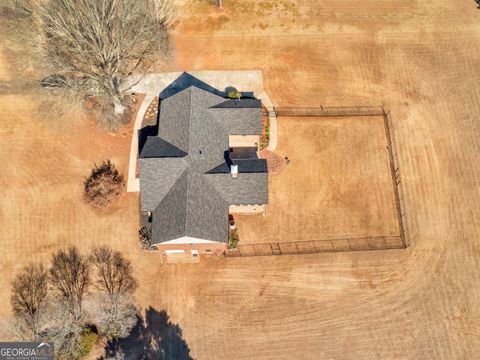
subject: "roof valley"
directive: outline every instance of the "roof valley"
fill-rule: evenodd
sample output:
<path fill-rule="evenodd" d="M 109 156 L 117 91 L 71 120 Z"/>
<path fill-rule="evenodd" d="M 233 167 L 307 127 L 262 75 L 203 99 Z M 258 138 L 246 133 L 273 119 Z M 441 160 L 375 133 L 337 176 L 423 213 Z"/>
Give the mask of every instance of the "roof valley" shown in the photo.
<path fill-rule="evenodd" d="M 160 105 L 158 141 L 150 143 L 150 149 L 139 157 L 141 199 L 142 211 L 153 211 L 154 225 L 153 223 L 154 242 L 157 243 L 185 236 L 222 242 L 228 241 L 228 205 L 233 204 L 264 204 L 268 202 L 268 176 L 263 159 L 238 160 L 240 174 L 236 180 L 232 178 L 229 171 L 224 170 L 211 174 L 210 170 L 218 169 L 229 157 L 229 134 L 257 135 L 261 134 L 261 108 L 229 107 L 224 104 L 227 100 L 213 93 L 191 86 L 163 100 Z M 220 109 L 214 107 L 224 103 Z"/>

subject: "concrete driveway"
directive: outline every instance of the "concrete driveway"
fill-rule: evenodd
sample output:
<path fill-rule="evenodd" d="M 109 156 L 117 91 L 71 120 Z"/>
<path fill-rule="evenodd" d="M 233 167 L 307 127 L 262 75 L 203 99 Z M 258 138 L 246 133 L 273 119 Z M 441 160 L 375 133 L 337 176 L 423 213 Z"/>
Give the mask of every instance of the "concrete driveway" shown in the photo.
<path fill-rule="evenodd" d="M 225 90 L 226 88 L 233 87 L 239 91 L 248 92 L 253 92 L 257 96 L 263 92 L 263 78 L 261 70 L 241 70 L 239 71 L 192 71 L 187 73 L 181 72 L 159 73 L 154 73 L 150 74 L 133 76 L 127 82 L 125 87 L 130 89 L 128 91 L 134 93 L 144 93 L 150 95 L 157 96 L 184 74 L 189 74 L 193 77 L 198 79 L 219 90 Z M 177 81 L 177 86 L 182 86 L 186 85 Z M 183 81 L 192 81 L 187 78 Z"/>

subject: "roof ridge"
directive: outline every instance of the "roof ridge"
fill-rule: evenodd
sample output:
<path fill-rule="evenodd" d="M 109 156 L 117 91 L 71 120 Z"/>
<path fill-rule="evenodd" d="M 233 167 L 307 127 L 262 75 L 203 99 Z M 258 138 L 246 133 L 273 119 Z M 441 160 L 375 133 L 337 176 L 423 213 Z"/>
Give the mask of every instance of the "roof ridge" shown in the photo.
<path fill-rule="evenodd" d="M 188 169 L 188 166 L 176 179 L 174 183 L 172 185 L 168 190 L 165 195 L 159 202 L 155 207 L 154 211 L 156 211 L 158 207 L 169 193 L 174 189 L 176 185 L 179 181 L 180 179 Z M 188 186 L 188 178 L 187 180 L 187 188 Z M 183 159 L 182 160 L 183 162 Z"/>
<path fill-rule="evenodd" d="M 177 177 L 171 186 L 167 191 L 165 194 L 159 201 L 155 207 L 155 210 L 169 192 L 174 188 L 178 181 L 182 176 L 188 168 L 188 167 L 185 160 L 182 158 L 164 158 L 167 159 L 175 159 L 177 162 L 177 160 L 181 162 L 181 164 L 185 166 L 185 168 L 181 174 Z"/>
<path fill-rule="evenodd" d="M 193 92 L 192 90 L 194 87 L 192 84 L 189 88 L 188 86 L 189 93 L 189 97 L 190 103 L 188 129 L 187 134 L 188 138 L 187 147 L 188 145 L 187 154 L 190 154 L 190 145 L 191 139 L 190 132 L 192 120 L 193 106 L 192 94 Z"/>
<path fill-rule="evenodd" d="M 208 110 L 214 109 L 214 106 L 216 106 L 224 102 L 220 102 L 220 103 L 210 107 L 208 107 L 206 113 L 207 113 L 209 118 L 211 119 L 218 125 L 226 132 L 227 136 L 229 136 L 228 128 L 226 126 L 225 122 L 222 121 L 214 116 L 212 116 Z M 223 97 L 222 99 L 224 100 Z"/>
<path fill-rule="evenodd" d="M 228 202 L 224 197 L 215 187 L 210 181 L 207 173 L 203 174 L 199 174 L 203 179 L 208 186 L 216 193 L 228 204 Z"/>
<path fill-rule="evenodd" d="M 161 205 L 164 200 L 171 192 L 175 190 L 177 185 L 187 171 L 188 169 L 187 167 L 178 177 L 171 187 L 159 203 L 155 206 L 154 211 L 154 212 L 158 211 L 159 206 Z M 186 210 L 187 212 L 187 206 L 186 204 L 188 200 L 187 195 L 185 197 L 185 221 L 183 230 L 181 233 L 184 237 L 186 234 L 186 223 L 187 215 Z M 187 178 L 185 182 L 185 186 L 188 187 L 188 174 L 186 174 Z"/>

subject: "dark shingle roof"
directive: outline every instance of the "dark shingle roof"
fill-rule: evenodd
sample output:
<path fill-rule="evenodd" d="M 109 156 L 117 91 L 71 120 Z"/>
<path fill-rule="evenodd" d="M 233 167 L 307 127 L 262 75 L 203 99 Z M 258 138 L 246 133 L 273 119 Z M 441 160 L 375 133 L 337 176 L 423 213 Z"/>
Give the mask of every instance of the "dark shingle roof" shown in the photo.
<path fill-rule="evenodd" d="M 243 159 L 229 160 L 228 135 L 239 133 L 246 135 L 256 134 L 261 127 L 260 107 L 228 107 L 212 108 L 230 101 L 219 96 L 192 86 L 169 97 L 161 102 L 157 137 L 148 137 L 140 153 L 139 162 L 140 176 L 141 210 L 152 212 L 152 239 L 155 244 L 185 236 L 221 242 L 226 242 L 228 238 L 228 206 L 235 204 L 264 204 L 268 202 L 268 177 L 265 159 Z M 228 167 L 230 163 L 238 164 L 240 173 L 236 179 L 232 178 Z M 207 173 L 213 169 L 224 169 L 218 173 Z M 249 101 L 250 106 L 256 106 L 258 102 Z"/>
<path fill-rule="evenodd" d="M 154 211 L 159 203 L 166 195 L 174 185 L 183 172 L 187 169 L 187 163 L 181 158 L 139 158 L 139 165 L 140 190 L 141 210 L 144 211 Z"/>
<path fill-rule="evenodd" d="M 229 163 L 225 162 L 210 170 L 205 174 L 227 173 L 231 173 L 231 165 L 238 165 L 238 173 L 267 173 L 268 171 L 267 167 L 267 163 L 265 159 L 232 159 Z"/>
<path fill-rule="evenodd" d="M 158 136 L 187 153 L 189 150 L 189 143 L 190 133 L 189 129 L 192 111 L 191 102 L 191 87 L 174 95 L 162 101 L 160 105 L 160 119 L 159 123 Z"/>
<path fill-rule="evenodd" d="M 227 242 L 228 238 L 228 204 L 222 196 L 212 186 L 203 175 L 192 172 L 189 174 L 188 189 L 186 234 L 192 237 L 220 242 Z"/>
<path fill-rule="evenodd" d="M 188 170 L 185 170 L 180 176 L 175 183 L 154 210 L 152 216 L 152 239 L 158 239 L 170 240 L 180 237 L 185 233 L 187 216 L 186 215 Z"/>
<path fill-rule="evenodd" d="M 212 107 L 213 108 L 261 108 L 261 100 L 255 99 L 230 99 Z"/>
<path fill-rule="evenodd" d="M 169 143 L 161 138 L 157 136 L 148 136 L 146 141 L 141 150 L 139 157 L 142 158 L 153 158 L 176 157 L 183 157 L 187 155 L 185 152 L 179 149 L 175 146 Z"/>
<path fill-rule="evenodd" d="M 262 173 L 239 173 L 236 178 L 233 178 L 230 173 L 225 173 L 207 174 L 205 175 L 208 180 L 218 192 L 226 200 L 229 205 L 268 204 L 268 173 L 264 172 Z"/>
<path fill-rule="evenodd" d="M 206 239 L 219 242 L 225 242 L 228 236 L 228 204 L 221 196 L 203 176 L 185 169 L 185 171 L 158 205 L 153 213 L 152 220 L 152 237 L 155 243 L 176 239 L 183 236 L 188 236 L 201 239 Z"/>
<path fill-rule="evenodd" d="M 261 107 L 255 108 L 246 108 L 242 107 L 238 108 L 212 108 L 209 109 L 213 118 L 214 118 L 225 127 L 229 135 L 261 135 L 262 131 L 261 114 Z"/>

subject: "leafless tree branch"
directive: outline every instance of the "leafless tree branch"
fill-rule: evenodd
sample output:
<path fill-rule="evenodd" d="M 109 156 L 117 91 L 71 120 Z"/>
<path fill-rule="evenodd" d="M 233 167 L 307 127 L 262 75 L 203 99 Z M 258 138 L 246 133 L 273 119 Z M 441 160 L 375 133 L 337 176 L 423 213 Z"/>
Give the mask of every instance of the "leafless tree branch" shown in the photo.
<path fill-rule="evenodd" d="M 27 39 L 38 52 L 36 54 L 49 64 L 53 74 L 60 74 L 63 78 L 62 88 L 84 99 L 94 96 L 102 99 L 105 103 L 104 109 L 113 110 L 115 114 L 121 114 L 125 108 L 123 86 L 127 77 L 136 72 L 141 72 L 150 67 L 152 63 L 165 59 L 168 53 L 169 45 L 168 30 L 175 20 L 174 0 L 64 0 L 34 1 L 4 0 L 12 3 L 9 7 L 25 5 L 31 15 L 25 22 L 36 31 L 29 31 Z M 22 37 L 17 33 L 16 37 L 19 41 Z"/>
<path fill-rule="evenodd" d="M 87 257 L 81 255 L 76 247 L 71 247 L 66 250 L 60 250 L 52 257 L 52 265 L 50 269 L 50 280 L 53 287 L 59 296 L 68 304 L 71 314 L 80 320 L 82 315 L 82 301 L 87 291 L 90 284 L 89 271 L 90 273 L 90 264 Z"/>
<path fill-rule="evenodd" d="M 45 309 L 45 304 L 47 296 L 48 282 L 48 273 L 41 264 L 29 264 L 17 275 L 12 284 L 12 291 L 11 302 L 14 314 L 17 319 L 17 326 L 24 328 L 23 333 L 32 339 L 38 339 L 39 331 L 39 321 Z"/>
<path fill-rule="evenodd" d="M 97 283 L 98 287 L 112 297 L 120 295 L 132 294 L 135 290 L 137 286 L 137 282 L 132 274 L 133 270 L 130 261 L 124 258 L 121 253 L 106 247 L 97 247 L 92 251 L 91 260 L 97 271 Z"/>

